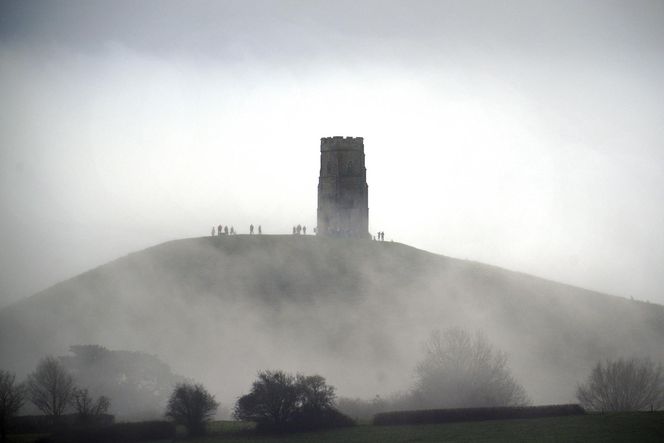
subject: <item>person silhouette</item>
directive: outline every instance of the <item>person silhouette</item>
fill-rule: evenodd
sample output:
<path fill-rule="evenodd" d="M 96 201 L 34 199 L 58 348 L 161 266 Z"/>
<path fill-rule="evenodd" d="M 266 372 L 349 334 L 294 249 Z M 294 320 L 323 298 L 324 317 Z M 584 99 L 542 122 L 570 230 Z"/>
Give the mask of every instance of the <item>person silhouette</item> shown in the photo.
<path fill-rule="evenodd" d="M 215 228 L 214 226 L 212 227 L 211 236 L 215 236 Z"/>
<path fill-rule="evenodd" d="M 221 235 L 222 227 L 221 225 L 218 225 L 217 230 L 218 235 Z"/>
<path fill-rule="evenodd" d="M 228 226 L 225 226 L 224 229 L 224 234 L 228 235 L 229 233 Z"/>
<path fill-rule="evenodd" d="M 262 233 L 262 229 L 260 224 L 258 227 L 258 234 L 261 235 Z"/>
<path fill-rule="evenodd" d="M 298 223 L 296 230 L 297 228 L 297 233 L 298 235 L 301 234 L 302 226 L 299 224 Z"/>
<path fill-rule="evenodd" d="M 303 235 L 306 235 L 306 226 L 303 226 L 302 230 L 303 228 Z"/>
<path fill-rule="evenodd" d="M 253 235 L 254 231 L 254 226 L 252 223 L 250 226 L 250 235 Z"/>
<path fill-rule="evenodd" d="M 233 235 L 235 235 L 235 231 L 233 226 L 231 226 L 230 230 L 230 234 Z"/>

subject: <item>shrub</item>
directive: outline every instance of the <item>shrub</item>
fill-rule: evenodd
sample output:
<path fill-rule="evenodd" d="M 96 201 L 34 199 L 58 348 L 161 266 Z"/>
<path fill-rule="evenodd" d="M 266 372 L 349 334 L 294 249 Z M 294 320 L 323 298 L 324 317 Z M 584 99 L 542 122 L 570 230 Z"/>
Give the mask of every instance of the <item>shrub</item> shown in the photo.
<path fill-rule="evenodd" d="M 647 409 L 657 409 L 664 406 L 664 373 L 662 367 L 647 359 L 620 359 L 616 361 L 607 361 L 603 364 L 599 363 L 594 367 L 585 384 L 579 386 L 577 390 L 577 398 L 584 407 L 591 410 L 604 411 L 633 411 Z"/>
<path fill-rule="evenodd" d="M 73 428 L 81 424 L 78 414 L 66 414 L 59 417 L 58 423 L 54 423 L 49 416 L 39 415 L 31 415 L 19 416 L 15 418 L 13 429 L 15 433 L 21 434 L 36 433 L 48 433 L 56 431 L 59 429 Z M 85 423 L 90 426 L 108 426 L 114 424 L 115 416 L 108 414 L 102 414 L 91 418 Z"/>
<path fill-rule="evenodd" d="M 294 418 L 291 424 L 285 430 L 302 431 L 343 427 L 354 426 L 355 424 L 354 420 L 336 409 L 332 408 L 325 408 L 327 409 L 317 410 L 307 409 L 299 411 L 295 414 Z"/>
<path fill-rule="evenodd" d="M 545 417 L 576 415 L 581 415 L 586 412 L 578 404 L 566 404 L 564 405 L 554 405 L 523 407 L 506 407 L 472 408 L 418 410 L 389 412 L 377 414 L 372 422 L 376 425 L 395 425 L 441 423 L 506 419 L 540 418 Z"/>
<path fill-rule="evenodd" d="M 202 385 L 198 384 L 180 383 L 176 387 L 170 397 L 168 403 L 166 415 L 171 418 L 177 423 L 185 425 L 190 436 L 197 436 L 204 435 L 206 430 L 205 425 L 214 414 L 219 405 L 214 398 Z"/>
<path fill-rule="evenodd" d="M 123 423 L 114 424 L 109 426 L 98 426 L 78 427 L 68 428 L 55 433 L 51 436 L 41 440 L 44 443 L 123 443 L 140 442 L 148 440 L 171 440 L 175 438 L 176 433 L 175 424 L 164 421 L 147 421 L 145 422 Z"/>
<path fill-rule="evenodd" d="M 352 420 L 335 409 L 334 404 L 335 395 L 333 387 L 326 384 L 325 379 L 320 376 L 289 375 L 282 371 L 263 371 L 258 373 L 258 379 L 253 383 L 251 392 L 239 398 L 236 404 L 234 414 L 237 419 L 256 422 L 258 430 L 281 431 L 308 430 L 330 427 L 347 426 L 354 424 Z"/>
<path fill-rule="evenodd" d="M 234 415 L 239 420 L 256 422 L 260 429 L 270 428 L 277 429 L 283 428 L 292 421 L 298 406 L 298 391 L 295 381 L 295 377 L 282 371 L 263 371 L 258 373 L 258 379 L 253 383 L 251 392 L 239 398 L 236 403 Z"/>

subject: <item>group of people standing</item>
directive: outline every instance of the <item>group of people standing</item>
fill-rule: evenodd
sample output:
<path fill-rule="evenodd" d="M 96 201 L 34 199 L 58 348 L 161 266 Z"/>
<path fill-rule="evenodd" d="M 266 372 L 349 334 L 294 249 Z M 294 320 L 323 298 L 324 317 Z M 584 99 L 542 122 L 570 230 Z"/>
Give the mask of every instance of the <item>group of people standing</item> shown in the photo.
<path fill-rule="evenodd" d="M 236 231 L 235 231 L 233 226 L 230 227 L 226 226 L 222 226 L 221 224 L 216 227 L 216 229 L 213 225 L 211 232 L 211 236 L 232 235 L 236 235 Z M 254 226 L 252 223 L 249 230 L 251 235 L 255 234 L 254 233 Z M 262 234 L 262 228 L 260 224 L 257 229 L 259 235 Z"/>
<path fill-rule="evenodd" d="M 218 236 L 225 235 L 235 235 L 235 231 L 233 227 L 231 226 L 229 231 L 229 227 L 227 226 L 218 225 L 216 229 L 213 225 L 211 232 L 211 236 L 215 236 L 215 231 Z"/>
<path fill-rule="evenodd" d="M 211 232 L 211 236 L 232 235 L 236 235 L 236 232 L 233 226 L 230 227 L 226 226 L 222 226 L 221 224 L 216 227 L 216 229 L 213 225 Z M 292 233 L 294 235 L 307 235 L 307 230 L 306 226 L 298 224 L 299 225 L 293 226 Z M 380 230 L 375 237 L 374 235 L 374 240 L 380 241 L 384 241 L 384 232 Z M 249 227 L 249 234 L 253 236 L 255 232 L 255 228 L 252 223 Z M 262 236 L 262 226 L 258 224 L 257 229 L 257 234 Z M 318 229 L 314 228 L 314 234 L 317 234 L 317 230 Z"/>
<path fill-rule="evenodd" d="M 305 226 L 298 224 L 297 226 L 293 226 L 293 230 L 292 231 L 293 235 L 306 235 L 307 230 L 306 226 Z"/>

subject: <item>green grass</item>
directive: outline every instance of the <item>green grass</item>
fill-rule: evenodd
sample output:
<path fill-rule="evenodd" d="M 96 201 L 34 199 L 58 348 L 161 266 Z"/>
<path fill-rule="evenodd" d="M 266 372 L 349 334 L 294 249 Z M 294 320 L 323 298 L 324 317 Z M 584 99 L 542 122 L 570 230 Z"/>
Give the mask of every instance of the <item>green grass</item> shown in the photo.
<path fill-rule="evenodd" d="M 380 426 L 362 425 L 344 429 L 279 436 L 257 436 L 250 433 L 237 433 L 238 428 L 227 428 L 216 435 L 201 439 L 187 440 L 192 443 L 247 443 L 268 441 L 274 443 L 296 442 L 300 443 L 331 442 L 359 443 L 364 442 L 402 443 L 411 442 L 557 442 L 664 442 L 664 412 L 645 413 L 595 414 L 582 416 L 560 417 L 536 419 L 509 420 L 429 425 L 399 426 Z"/>
<path fill-rule="evenodd" d="M 252 433 L 253 425 L 244 423 L 223 421 L 211 423 L 209 429 L 214 435 L 205 438 L 186 440 L 179 436 L 178 441 L 193 443 L 248 443 L 259 442 L 282 443 L 319 443 L 333 442 L 356 443 L 373 442 L 390 443 L 465 442 L 528 442 L 557 443 L 577 442 L 582 443 L 627 442 L 644 443 L 653 442 L 664 443 L 664 412 L 642 413 L 603 414 L 535 419 L 505 420 L 428 425 L 398 426 L 383 426 L 361 425 L 351 428 L 277 436 L 258 436 Z M 41 435 L 11 435 L 9 442 L 22 443 L 32 442 Z M 168 443 L 162 439 L 159 443 Z"/>
<path fill-rule="evenodd" d="M 230 421 L 214 421 L 216 422 L 209 423 L 207 428 L 209 433 L 214 434 L 230 434 L 249 431 L 253 430 L 255 428 L 255 424 L 250 422 Z"/>

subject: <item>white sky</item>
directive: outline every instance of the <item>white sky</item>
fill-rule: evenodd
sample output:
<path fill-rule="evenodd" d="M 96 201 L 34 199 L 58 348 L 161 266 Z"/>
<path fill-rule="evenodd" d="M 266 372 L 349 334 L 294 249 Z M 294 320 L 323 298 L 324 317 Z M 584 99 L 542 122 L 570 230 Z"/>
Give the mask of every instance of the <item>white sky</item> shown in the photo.
<path fill-rule="evenodd" d="M 261 224 L 267 233 L 287 233 L 297 222 L 314 227 L 320 137 L 339 135 L 364 136 L 368 175 L 371 230 L 387 232 L 385 237 L 434 252 L 487 263 L 609 293 L 664 303 L 664 87 L 664 3 L 656 1 L 431 1 L 385 2 L 362 1 L 60 2 L 5 1 L 0 12 L 0 306 L 120 256 L 166 240 L 207 234 L 218 223 L 233 225 L 242 234 L 250 223 Z"/>

